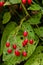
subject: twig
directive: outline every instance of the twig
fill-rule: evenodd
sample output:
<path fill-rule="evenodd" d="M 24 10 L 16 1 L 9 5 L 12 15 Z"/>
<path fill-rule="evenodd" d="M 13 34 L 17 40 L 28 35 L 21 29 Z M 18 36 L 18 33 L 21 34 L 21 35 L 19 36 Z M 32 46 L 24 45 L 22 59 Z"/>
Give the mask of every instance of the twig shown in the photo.
<path fill-rule="evenodd" d="M 30 16 L 24 5 L 24 4 L 21 3 L 22 8 L 23 7 L 25 14 L 29 16 L 30 18 Z"/>

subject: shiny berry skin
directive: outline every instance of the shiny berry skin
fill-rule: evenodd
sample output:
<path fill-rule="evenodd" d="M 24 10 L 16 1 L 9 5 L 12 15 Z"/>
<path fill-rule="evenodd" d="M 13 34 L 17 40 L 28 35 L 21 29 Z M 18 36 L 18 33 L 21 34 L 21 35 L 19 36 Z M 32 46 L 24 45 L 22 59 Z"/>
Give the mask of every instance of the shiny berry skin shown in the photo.
<path fill-rule="evenodd" d="M 28 0 L 28 4 L 31 5 L 32 1 L 33 0 Z"/>
<path fill-rule="evenodd" d="M 16 44 L 13 44 L 13 49 L 16 49 L 17 48 Z"/>
<path fill-rule="evenodd" d="M 28 32 L 26 31 L 25 32 L 24 30 L 23 35 L 25 38 L 28 34 Z"/>
<path fill-rule="evenodd" d="M 16 56 L 20 56 L 20 52 L 17 50 L 16 49 L 15 54 Z"/>
<path fill-rule="evenodd" d="M 22 3 L 25 5 L 26 4 L 26 0 L 22 0 Z"/>
<path fill-rule="evenodd" d="M 7 51 L 9 54 L 12 53 L 12 49 L 8 49 Z"/>
<path fill-rule="evenodd" d="M 10 45 L 10 43 L 8 42 L 6 42 L 6 47 L 9 47 Z"/>
<path fill-rule="evenodd" d="M 26 39 L 24 41 L 26 45 L 28 43 L 28 39 Z"/>
<path fill-rule="evenodd" d="M 32 43 L 33 45 L 33 40 L 32 39 L 29 41 L 31 45 Z"/>
<path fill-rule="evenodd" d="M 23 51 L 22 54 L 25 58 L 27 56 L 27 52 Z"/>
<path fill-rule="evenodd" d="M 22 45 L 23 47 L 27 45 L 26 44 L 23 40 Z"/>
<path fill-rule="evenodd" d="M 5 2 L 0 2 L 0 7 L 2 7 L 3 6 Z"/>

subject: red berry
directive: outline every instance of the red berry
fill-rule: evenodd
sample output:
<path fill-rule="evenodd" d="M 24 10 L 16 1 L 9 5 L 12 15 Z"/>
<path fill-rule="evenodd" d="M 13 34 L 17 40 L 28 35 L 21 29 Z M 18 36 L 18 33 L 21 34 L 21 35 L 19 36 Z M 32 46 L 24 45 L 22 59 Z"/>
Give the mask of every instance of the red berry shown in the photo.
<path fill-rule="evenodd" d="M 28 40 L 28 39 L 26 39 L 22 42 L 23 48 L 26 44 L 27 46 Z"/>
<path fill-rule="evenodd" d="M 16 56 L 20 56 L 20 52 L 17 50 L 16 49 L 15 54 Z"/>
<path fill-rule="evenodd" d="M 28 43 L 28 39 L 26 39 L 24 41 L 26 45 Z"/>
<path fill-rule="evenodd" d="M 10 54 L 12 51 L 12 49 L 8 49 L 7 52 Z"/>
<path fill-rule="evenodd" d="M 28 32 L 26 31 L 24 31 L 23 35 L 25 38 L 28 34 Z"/>
<path fill-rule="evenodd" d="M 22 54 L 25 58 L 27 55 L 28 54 L 24 51 L 23 50 Z"/>
<path fill-rule="evenodd" d="M 9 47 L 10 45 L 10 43 L 8 41 L 6 44 L 6 47 Z"/>
<path fill-rule="evenodd" d="M 0 2 L 0 7 L 2 7 L 3 6 L 5 2 Z"/>
<path fill-rule="evenodd" d="M 15 50 L 17 48 L 16 44 L 14 44 L 13 47 Z"/>
<path fill-rule="evenodd" d="M 31 44 L 33 44 L 33 40 L 31 38 L 30 43 Z"/>
<path fill-rule="evenodd" d="M 23 47 L 27 44 L 23 41 L 22 43 Z"/>
<path fill-rule="evenodd" d="M 26 4 L 26 0 L 22 0 L 22 3 L 25 5 Z"/>
<path fill-rule="evenodd" d="M 33 0 L 28 0 L 28 4 L 31 5 L 32 1 Z"/>

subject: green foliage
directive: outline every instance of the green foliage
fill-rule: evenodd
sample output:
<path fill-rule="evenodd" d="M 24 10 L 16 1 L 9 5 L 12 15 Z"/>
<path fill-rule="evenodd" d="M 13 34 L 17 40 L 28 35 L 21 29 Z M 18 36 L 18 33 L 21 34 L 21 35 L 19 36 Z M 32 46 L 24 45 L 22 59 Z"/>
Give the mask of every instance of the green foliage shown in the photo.
<path fill-rule="evenodd" d="M 42 6 L 43 4 L 43 0 L 42 1 Z"/>
<path fill-rule="evenodd" d="M 4 30 L 2 37 L 1 44 L 1 51 L 3 51 L 4 46 L 6 42 L 6 40 L 7 40 L 10 33 L 14 28 L 15 30 L 16 25 L 17 26 L 15 22 L 10 22 L 6 27 Z"/>
<path fill-rule="evenodd" d="M 41 37 L 43 37 L 43 27 L 38 27 L 40 28 L 36 28 L 34 29 L 36 34 Z"/>
<path fill-rule="evenodd" d="M 40 22 L 41 16 L 41 12 L 38 12 L 38 13 L 32 16 L 28 21 L 30 24 L 34 25 L 35 24 L 39 24 Z"/>
<path fill-rule="evenodd" d="M 11 5 L 11 3 L 7 1 L 4 5 L 4 6 L 8 5 L 6 6 Z"/>
<path fill-rule="evenodd" d="M 6 65 L 6 63 L 0 63 L 0 65 Z"/>
<path fill-rule="evenodd" d="M 38 46 L 37 48 L 31 57 L 24 65 L 37 65 L 35 64 L 39 65 L 39 64 L 43 65 L 43 51 L 42 53 L 43 49 L 43 46 Z"/>
<path fill-rule="evenodd" d="M 21 3 L 21 0 L 9 0 L 10 3 L 15 4 Z"/>
<path fill-rule="evenodd" d="M 42 3 L 40 2 L 40 0 L 33 0 L 32 3 L 30 5 L 28 4 L 28 0 L 27 0 L 27 3 L 24 5 L 21 0 L 5 0 L 5 4 L 4 5 L 2 4 L 3 2 L 2 3 L 0 2 L 1 3 L 0 6 L 1 6 L 1 4 L 4 6 L 0 7 L 0 37 L 1 37 L 1 40 L 0 40 L 1 42 L 0 42 L 0 57 L 2 59 L 2 62 L 0 61 L 1 62 L 0 65 L 16 65 L 17 63 L 20 64 L 22 61 L 24 62 L 24 65 L 43 65 L 43 25 L 42 24 L 43 24 L 43 8 L 42 5 L 43 5 L 43 0 L 42 0 Z M 28 44 L 25 47 L 23 47 L 22 43 L 25 39 L 28 39 Z M 19 50 L 20 51 L 20 56 L 16 56 L 14 52 L 15 52 L 15 50 Z M 28 32 L 28 36 L 26 37 L 23 36 L 23 32 L 26 31 Z M 6 42 L 10 42 L 10 47 L 9 47 L 8 48 L 6 47 Z M 10 55 L 7 51 L 10 48 L 12 49 L 12 53 Z M 23 51 L 26 51 L 27 54 L 27 56 L 25 57 L 22 54 Z M 16 44 L 17 45 L 17 49 L 14 49 L 12 47 L 13 44 Z M 32 39 L 33 40 L 33 44 L 30 44 L 30 40 Z M 24 61 L 26 61 L 26 63 Z M 3 14 L 5 14 L 3 15 Z M 41 45 L 41 46 L 40 46 Z"/>
<path fill-rule="evenodd" d="M 3 19 L 2 23 L 4 24 L 8 23 L 11 18 L 11 16 L 10 12 L 5 12 L 3 16 Z"/>
<path fill-rule="evenodd" d="M 37 4 L 35 3 L 31 5 L 28 9 L 29 10 L 41 10 L 41 7 Z"/>
<path fill-rule="evenodd" d="M 30 24 L 25 22 L 25 23 L 22 24 L 22 26 L 18 32 L 19 33 L 15 33 L 16 28 L 13 32 L 11 32 L 6 42 L 9 41 L 11 46 L 9 47 L 12 48 L 13 43 L 17 43 L 15 44 L 17 45 L 19 50 L 21 53 L 21 55 L 19 57 L 15 56 L 14 51 L 13 49 L 13 52 L 10 54 L 7 53 L 8 47 L 7 49 L 5 45 L 4 47 L 3 54 L 3 60 L 8 62 L 7 65 L 12 65 L 13 64 L 20 63 L 20 62 L 25 60 L 29 58 L 34 51 L 38 43 L 38 39 L 37 41 L 38 38 L 36 37 Z M 34 42 L 32 46 L 29 42 L 28 44 L 25 48 L 24 46 L 23 48 L 22 43 L 25 38 L 24 36 L 23 38 L 23 32 L 26 30 L 27 31 L 29 35 L 28 36 L 27 38 L 29 39 L 27 40 L 34 39 Z M 23 57 L 22 54 L 23 49 L 24 50 L 27 51 L 27 57 Z M 21 39 L 22 36 L 23 39 Z M 12 58 L 11 60 L 9 59 Z M 7 54 L 7 55 L 6 56 L 6 54 Z M 18 59 L 17 60 L 17 58 L 18 58 Z"/>
<path fill-rule="evenodd" d="M 1 54 L 1 40 L 0 42 L 0 56 Z"/>
<path fill-rule="evenodd" d="M 42 9 L 42 16 L 43 14 L 43 7 Z"/>

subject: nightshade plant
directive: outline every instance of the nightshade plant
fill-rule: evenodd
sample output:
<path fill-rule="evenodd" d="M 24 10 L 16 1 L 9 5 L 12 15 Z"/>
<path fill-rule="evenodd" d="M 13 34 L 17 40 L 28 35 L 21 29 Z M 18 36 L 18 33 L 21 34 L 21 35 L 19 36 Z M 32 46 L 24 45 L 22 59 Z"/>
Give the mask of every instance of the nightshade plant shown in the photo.
<path fill-rule="evenodd" d="M 26 65 L 43 65 L 43 6 L 42 8 L 43 4 L 43 0 L 42 1 L 36 0 L 4 0 L 0 1 L 0 39 L 1 37 L 0 44 L 0 65 L 23 65 L 21 64 Z"/>

